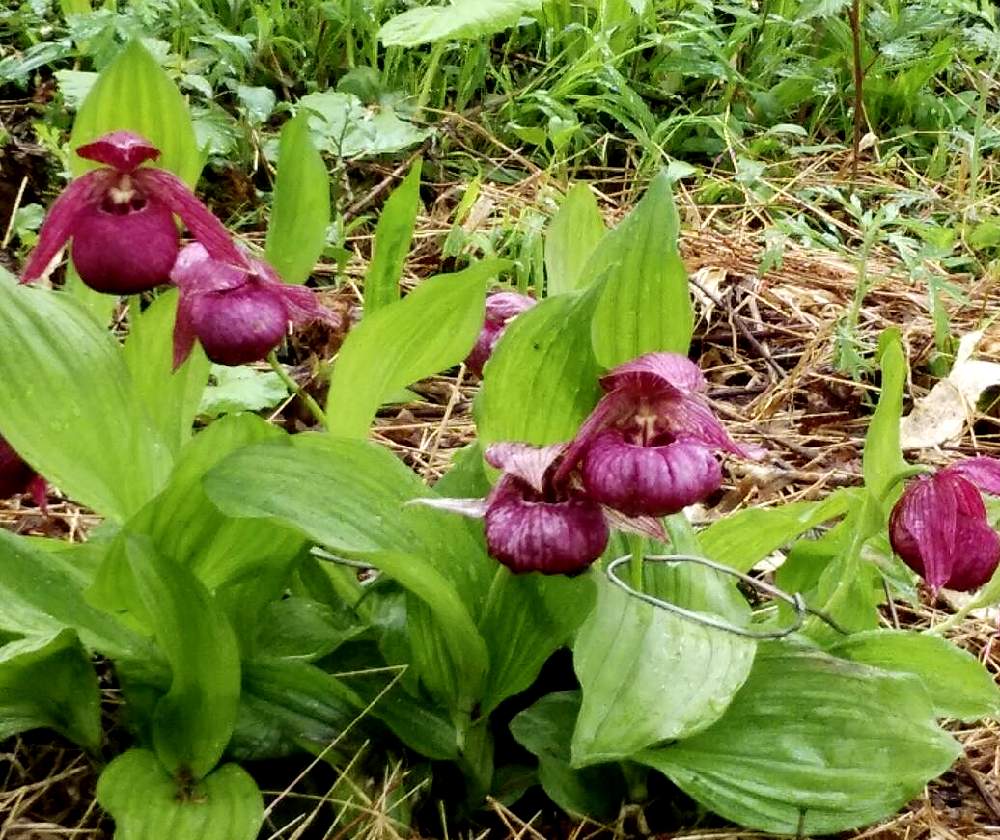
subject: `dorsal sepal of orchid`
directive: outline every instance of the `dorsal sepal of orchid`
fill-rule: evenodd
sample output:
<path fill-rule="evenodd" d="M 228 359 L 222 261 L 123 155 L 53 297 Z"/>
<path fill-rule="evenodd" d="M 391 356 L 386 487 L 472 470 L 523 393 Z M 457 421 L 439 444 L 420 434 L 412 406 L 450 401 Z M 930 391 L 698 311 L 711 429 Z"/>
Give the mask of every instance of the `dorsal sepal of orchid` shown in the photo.
<path fill-rule="evenodd" d="M 500 442 L 488 447 L 484 456 L 487 463 L 507 474 L 515 476 L 528 484 L 537 492 L 542 493 L 550 479 L 549 472 L 555 462 L 566 449 L 566 444 L 557 444 L 541 447 L 515 442 Z"/>
<path fill-rule="evenodd" d="M 121 173 L 131 173 L 146 161 L 154 160 L 160 156 L 160 150 L 147 139 L 131 131 L 121 130 L 108 133 L 89 143 L 78 147 L 75 152 L 82 158 L 103 164 Z"/>
<path fill-rule="evenodd" d="M 625 389 L 651 396 L 661 393 L 682 395 L 700 393 L 706 391 L 707 383 L 699 367 L 684 355 L 670 352 L 654 352 L 642 355 L 613 369 L 601 378 L 600 383 L 606 392 Z"/>
<path fill-rule="evenodd" d="M 624 532 L 630 533 L 664 542 L 669 541 L 669 535 L 660 519 L 653 516 L 628 516 L 621 512 L 605 505 L 603 509 L 604 517 L 610 528 Z"/>
<path fill-rule="evenodd" d="M 960 461 L 946 468 L 943 472 L 961 476 L 969 481 L 982 491 L 994 495 L 1000 496 L 1000 459 L 983 456 L 978 456 Z"/>
<path fill-rule="evenodd" d="M 520 314 L 535 305 L 537 301 L 529 296 L 513 292 L 497 292 L 486 297 L 484 322 L 476 341 L 465 361 L 467 368 L 478 376 L 482 376 L 486 362 L 490 359 L 494 349 L 506 330 L 509 323 Z"/>

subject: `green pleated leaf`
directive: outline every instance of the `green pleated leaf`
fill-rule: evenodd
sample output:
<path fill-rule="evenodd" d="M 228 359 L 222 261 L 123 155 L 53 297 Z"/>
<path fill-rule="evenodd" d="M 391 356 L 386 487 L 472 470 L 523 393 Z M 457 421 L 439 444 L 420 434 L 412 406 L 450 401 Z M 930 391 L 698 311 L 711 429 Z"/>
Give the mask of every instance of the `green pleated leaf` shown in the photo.
<path fill-rule="evenodd" d="M 593 279 L 605 272 L 609 274 L 604 293 L 595 313 L 593 324 L 594 351 L 599 362 L 608 369 L 654 350 L 687 353 L 693 329 L 693 314 L 686 269 L 678 253 L 679 218 L 673 201 L 671 181 L 664 172 L 651 182 L 645 195 L 619 225 L 602 239 L 584 270 L 585 278 Z"/>
<path fill-rule="evenodd" d="M 601 578 L 596 607 L 579 630 L 574 647 L 574 666 L 583 691 L 583 700 L 572 742 L 573 765 L 577 767 L 628 758 L 646 747 L 672 739 L 683 739 L 711 725 L 722 715 L 751 670 L 756 647 L 755 641 L 705 626 L 639 601 Z"/>
<path fill-rule="evenodd" d="M 449 655 L 436 662 L 424 660 L 435 669 L 420 676 L 452 701 L 478 694 L 487 664 L 486 648 L 470 616 L 485 596 L 494 566 L 461 518 L 419 505 L 406 505 L 412 499 L 432 494 L 419 479 L 388 451 L 366 442 L 321 435 L 297 435 L 292 447 L 269 445 L 249 447 L 233 454 L 208 473 L 204 486 L 211 501 L 230 517 L 273 518 L 298 530 L 337 553 L 365 559 L 397 581 L 425 605 L 426 613 L 411 615 L 412 645 L 425 651 L 428 644 Z"/>
<path fill-rule="evenodd" d="M 448 5 L 422 7 L 408 10 L 387 21 L 377 33 L 384 46 L 410 47 L 447 39 L 475 39 L 490 35 L 516 25 L 521 16 L 541 10 L 542 0 L 454 0 Z"/>
<path fill-rule="evenodd" d="M 101 743 L 100 698 L 96 673 L 75 632 L 67 628 L 53 636 L 22 639 L 0 647 L 0 740 L 34 728 L 52 729 L 86 749 L 96 751 Z"/>
<path fill-rule="evenodd" d="M 424 282 L 406 297 L 364 318 L 361 324 L 350 332 L 339 354 L 333 371 L 327 404 L 330 432 L 346 437 L 365 437 L 377 410 L 386 397 L 398 389 L 460 363 L 470 351 L 483 324 L 486 288 L 489 281 L 509 265 L 504 260 L 484 260 L 456 274 L 439 275 Z"/>
<path fill-rule="evenodd" d="M 216 765 L 231 737 L 235 723 L 240 692 L 240 659 L 235 634 L 206 589 L 185 567 L 161 556 L 144 541 L 131 537 L 125 550 L 136 593 L 153 629 L 155 640 L 172 667 L 172 680 L 168 692 L 156 703 L 152 723 L 153 741 L 158 758 L 171 773 L 200 780 Z"/>
<path fill-rule="evenodd" d="M 883 629 L 853 634 L 829 649 L 830 654 L 886 670 L 912 674 L 920 679 L 931 698 L 937 716 L 972 721 L 1000 715 L 1000 689 L 992 677 L 975 656 L 940 637 L 914 632 Z"/>
<path fill-rule="evenodd" d="M 762 644 L 750 676 L 725 714 L 714 726 L 677 744 L 643 752 L 635 758 L 661 771 L 703 806 L 740 825 L 781 834 L 823 835 L 881 821 L 921 792 L 928 781 L 946 770 L 961 752 L 958 743 L 935 724 L 932 702 L 917 678 L 852 663 L 788 642 Z"/>
<path fill-rule="evenodd" d="M 191 436 L 192 425 L 207 383 L 210 364 L 199 344 L 195 346 L 190 356 L 177 371 L 173 372 L 173 331 L 177 307 L 177 291 L 171 289 L 158 297 L 145 311 L 130 319 L 129 334 L 124 345 L 124 358 L 139 397 L 145 405 L 148 415 L 160 429 L 162 436 L 174 455 Z"/>
<path fill-rule="evenodd" d="M 154 165 L 172 171 L 193 187 L 197 180 L 204 161 L 197 144 L 189 112 L 184 98 L 176 86 L 138 40 L 134 40 L 102 72 L 77 113 L 70 138 L 70 146 L 75 149 L 113 130 L 131 130 L 150 140 L 162 152 Z M 95 168 L 97 164 L 74 156 L 71 165 L 74 176 Z"/>
<path fill-rule="evenodd" d="M 499 441 L 519 441 L 544 444 L 569 440 L 597 402 L 601 391 L 597 381 L 601 372 L 594 357 L 591 342 L 591 319 L 604 287 L 599 281 L 586 290 L 544 300 L 512 321 L 486 365 L 484 383 L 474 407 L 481 443 L 484 447 Z"/>
<path fill-rule="evenodd" d="M 253 779 L 236 764 L 226 764 L 195 784 L 179 784 L 162 766 L 151 751 L 133 748 L 111 762 L 101 774 L 97 788 L 97 800 L 116 822 L 114 840 L 256 840 L 264 818 L 263 798 Z"/>
<path fill-rule="evenodd" d="M 604 222 L 592 190 L 585 183 L 578 183 L 568 191 L 559 210 L 553 218 L 545 238 L 544 255 L 546 274 L 546 295 L 551 296 L 579 288 L 585 279 L 584 269 L 588 260 L 606 233 Z"/>
<path fill-rule="evenodd" d="M 67 295 L 29 286 L 16 286 L 12 278 L 0 269 L 0 384 L 0 433 L 38 471 L 74 499 L 109 518 L 122 520 L 137 510 L 159 490 L 169 473 L 171 456 L 156 424 L 151 420 L 129 374 L 117 342 Z"/>
<path fill-rule="evenodd" d="M 407 176 L 388 198 L 380 215 L 375 234 L 372 259 L 365 276 L 364 287 L 364 304 L 366 316 L 398 300 L 400 295 L 399 283 L 412 239 L 417 215 L 420 208 L 420 179 L 422 167 L 419 158 L 411 168 Z"/>
<path fill-rule="evenodd" d="M 64 567 L 59 553 L 39 550 L 24 538 L 0 529 L 0 628 L 16 633 L 28 635 L 52 635 L 65 628 L 73 628 L 87 646 L 110 657 L 146 660 L 152 668 L 159 664 L 160 657 L 145 639 L 129 630 L 113 617 L 89 604 L 83 594 L 83 582 Z"/>
<path fill-rule="evenodd" d="M 326 166 L 310 135 L 307 116 L 303 113 L 287 122 L 281 131 L 277 169 L 271 214 L 268 222 L 265 256 L 286 283 L 300 284 L 307 280 L 324 248 L 327 228 L 330 222 L 330 187 Z"/>

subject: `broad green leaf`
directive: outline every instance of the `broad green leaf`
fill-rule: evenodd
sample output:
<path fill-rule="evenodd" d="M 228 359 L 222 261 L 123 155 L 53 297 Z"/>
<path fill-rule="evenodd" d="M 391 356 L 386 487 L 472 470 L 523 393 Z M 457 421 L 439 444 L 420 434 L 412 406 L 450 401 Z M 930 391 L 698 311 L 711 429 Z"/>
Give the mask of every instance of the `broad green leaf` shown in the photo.
<path fill-rule="evenodd" d="M 142 135 L 162 152 L 155 165 L 173 172 L 193 187 L 203 166 L 203 157 L 198 147 L 186 101 L 176 86 L 138 40 L 134 40 L 102 72 L 77 113 L 70 138 L 70 146 L 75 149 L 111 131 L 127 129 Z M 98 165 L 74 156 L 71 165 L 74 176 L 92 169 Z"/>
<path fill-rule="evenodd" d="M 420 379 L 458 364 L 470 351 L 483 324 L 486 288 L 489 281 L 509 264 L 504 260 L 484 260 L 459 273 L 440 275 L 424 282 L 406 297 L 364 318 L 361 324 L 350 332 L 338 356 L 332 376 L 327 405 L 330 433 L 346 437 L 365 437 L 377 410 L 387 395 Z"/>
<path fill-rule="evenodd" d="M 687 353 L 693 329 L 693 314 L 686 269 L 678 253 L 679 219 L 672 195 L 672 184 L 664 172 L 651 182 L 645 195 L 621 223 L 602 239 L 584 269 L 584 282 L 589 282 L 607 271 L 608 280 L 593 320 L 594 351 L 600 365 L 609 368 L 654 351 Z"/>
<path fill-rule="evenodd" d="M 308 120 L 313 137 L 322 150 L 342 158 L 349 158 L 369 154 L 391 154 L 423 142 L 431 133 L 429 129 L 417 127 L 411 119 L 401 117 L 396 110 L 391 99 L 383 97 L 375 109 L 368 108 L 357 95 L 328 90 L 305 95 L 298 104 L 314 113 Z"/>
<path fill-rule="evenodd" d="M 516 716 L 510 723 L 510 729 L 516 741 L 539 759 L 538 778 L 545 792 L 560 808 L 571 814 L 588 816 L 603 821 L 612 821 L 617 817 L 628 794 L 626 781 L 618 764 L 577 769 L 571 766 L 569 746 L 581 702 L 580 692 L 574 691 L 547 694 Z"/>
<path fill-rule="evenodd" d="M 169 690 L 156 704 L 152 724 L 152 735 L 157 757 L 171 773 L 199 780 L 215 767 L 231 737 L 235 723 L 240 692 L 240 659 L 234 632 L 204 586 L 184 566 L 163 557 L 138 538 L 130 538 L 125 548 L 128 564 L 141 605 L 149 617 L 156 641 L 172 668 L 172 679 Z"/>
<path fill-rule="evenodd" d="M 447 39 L 476 39 L 493 34 L 516 25 L 522 16 L 540 10 L 542 6 L 542 0 L 452 0 L 449 5 L 430 6 L 411 9 L 388 20 L 378 32 L 378 37 L 385 46 L 411 47 Z"/>
<path fill-rule="evenodd" d="M 0 648 L 0 739 L 6 739 L 16 734 L 35 728 L 49 728 L 90 751 L 96 752 L 101 743 L 100 698 L 96 673 L 85 650 L 72 630 L 66 628 L 53 636 L 28 638 L 9 643 Z"/>
<path fill-rule="evenodd" d="M 853 634 L 829 649 L 830 654 L 886 670 L 913 674 L 921 680 L 931 698 L 937 716 L 972 721 L 1000 714 L 1000 690 L 991 675 L 973 655 L 940 637 L 906 631 L 882 629 Z"/>
<path fill-rule="evenodd" d="M 310 138 L 307 114 L 300 114 L 285 124 L 280 135 L 277 175 L 274 187 L 272 210 L 268 223 L 265 251 L 266 258 L 286 283 L 299 284 L 307 280 L 322 252 L 326 241 L 326 231 L 330 221 L 330 186 L 325 162 Z"/>
<path fill-rule="evenodd" d="M 771 508 L 749 508 L 718 520 L 699 534 L 699 541 L 705 556 L 745 573 L 769 555 L 802 534 L 844 514 L 856 500 L 857 491 L 838 490 L 820 502 L 794 502 Z"/>
<path fill-rule="evenodd" d="M 291 596 L 273 602 L 267 605 L 260 617 L 255 641 L 256 656 L 262 659 L 282 659 L 311 662 L 328 655 L 345 641 L 363 631 L 363 627 L 343 613 L 338 613 L 331 606 L 307 598 Z"/>
<path fill-rule="evenodd" d="M 236 764 L 226 764 L 195 784 L 179 783 L 163 768 L 151 750 L 131 749 L 112 761 L 103 771 L 98 781 L 96 794 L 99 803 L 116 821 L 114 840 L 256 840 L 264 819 L 263 798 L 252 777 Z"/>
<path fill-rule="evenodd" d="M 135 388 L 116 342 L 75 301 L 63 294 L 29 286 L 16 286 L 12 278 L 0 269 L 0 348 L 0 433 L 39 472 L 73 498 L 109 518 L 121 520 L 137 510 L 157 492 L 170 470 L 170 454 L 155 424 L 151 421 Z"/>
<path fill-rule="evenodd" d="M 574 665 L 584 695 L 572 742 L 573 766 L 580 767 L 602 762 L 627 759 L 644 748 L 669 740 L 689 737 L 717 721 L 749 674 L 756 647 L 755 641 L 699 624 L 637 600 L 604 579 L 599 580 L 597 605 L 578 632 L 574 646 Z"/>
<path fill-rule="evenodd" d="M 407 176 L 386 201 L 379 218 L 375 234 L 372 259 L 364 280 L 364 299 L 365 315 L 369 316 L 385 306 L 398 300 L 400 295 L 399 283 L 411 242 L 417 215 L 420 207 L 420 179 L 422 167 L 419 158 L 412 166 Z"/>
<path fill-rule="evenodd" d="M 907 466 L 900 447 L 900 419 L 902 412 L 903 392 L 907 377 L 907 364 L 898 329 L 890 329 L 881 335 L 879 341 L 879 355 L 882 375 L 879 401 L 869 426 L 863 453 L 863 468 L 866 488 L 879 501 L 885 503 L 892 488 L 892 483 Z"/>
<path fill-rule="evenodd" d="M 922 791 L 927 781 L 945 771 L 960 753 L 960 746 L 935 724 L 930 699 L 916 678 L 848 662 L 787 642 L 762 644 L 750 676 L 721 719 L 702 732 L 670 746 L 644 751 L 635 758 L 661 771 L 701 805 L 738 824 L 780 834 L 811 836 L 831 833 L 880 821 Z"/>
<path fill-rule="evenodd" d="M 485 646 L 469 614 L 482 602 L 494 565 L 459 517 L 406 502 L 431 493 L 416 476 L 386 450 L 366 442 L 321 435 L 297 435 L 292 447 L 268 445 L 246 448 L 228 457 L 207 475 L 204 487 L 210 499 L 227 515 L 239 517 L 269 517 L 293 527 L 337 553 L 366 560 L 397 581 L 425 604 L 428 612 L 413 630 L 413 646 L 437 645 L 451 657 L 421 676 L 439 691 L 476 696 L 488 663 Z"/>
<path fill-rule="evenodd" d="M 212 365 L 211 376 L 214 381 L 204 389 L 198 411 L 201 417 L 215 418 L 225 414 L 235 414 L 241 412 L 252 412 L 273 408 L 288 397 L 289 390 L 278 374 L 272 371 L 260 371 L 250 366 L 230 366 Z"/>
<path fill-rule="evenodd" d="M 485 380 L 474 407 L 481 445 L 485 447 L 499 441 L 520 441 L 537 444 L 546 444 L 570 440 L 601 395 L 598 380 L 600 373 L 591 345 L 591 318 L 604 287 L 600 281 L 585 290 L 544 300 L 512 321 L 485 368 Z"/>
<path fill-rule="evenodd" d="M 210 364 L 200 345 L 196 345 L 188 359 L 177 371 L 173 371 L 173 343 L 172 338 L 177 306 L 177 290 L 169 290 L 158 297 L 154 303 L 130 322 L 129 334 L 124 345 L 124 358 L 139 398 L 144 402 L 147 413 L 160 429 L 162 436 L 174 455 L 190 437 L 192 426 L 207 381 Z"/>
<path fill-rule="evenodd" d="M 585 279 L 584 268 L 588 260 L 606 233 L 605 225 L 592 190 L 584 183 L 578 183 L 568 191 L 558 211 L 552 220 L 545 238 L 544 255 L 546 274 L 546 295 L 550 296 L 577 289 Z"/>
<path fill-rule="evenodd" d="M 146 660 L 153 669 L 162 665 L 159 655 L 142 637 L 133 633 L 110 615 L 93 607 L 85 600 L 81 582 L 66 569 L 57 553 L 43 551 L 33 546 L 24 538 L 0 529 L 0 628 L 24 635 L 52 635 L 65 628 L 71 628 L 76 631 L 86 646 L 114 659 L 123 658 Z"/>

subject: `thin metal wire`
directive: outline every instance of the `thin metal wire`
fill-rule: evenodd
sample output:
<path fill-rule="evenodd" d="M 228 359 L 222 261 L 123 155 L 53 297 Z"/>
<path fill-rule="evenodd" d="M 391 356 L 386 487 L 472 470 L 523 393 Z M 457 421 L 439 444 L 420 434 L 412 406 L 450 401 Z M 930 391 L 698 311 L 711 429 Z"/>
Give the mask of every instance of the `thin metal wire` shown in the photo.
<path fill-rule="evenodd" d="M 822 612 L 808 606 L 800 593 L 790 594 L 779 588 L 723 565 L 699 556 L 686 554 L 644 555 L 641 561 L 670 563 L 691 562 L 737 579 L 758 591 L 789 604 L 795 610 L 795 621 L 788 627 L 770 631 L 755 631 L 739 627 L 718 617 L 685 608 L 635 589 L 616 574 L 616 570 L 633 559 L 630 553 L 612 560 L 606 568 L 606 573 L 611 582 L 635 598 L 657 608 L 676 614 L 688 620 L 742 637 L 759 640 L 784 638 L 796 632 L 802 627 L 807 615 L 814 616 L 842 635 L 850 635 L 831 618 Z"/>

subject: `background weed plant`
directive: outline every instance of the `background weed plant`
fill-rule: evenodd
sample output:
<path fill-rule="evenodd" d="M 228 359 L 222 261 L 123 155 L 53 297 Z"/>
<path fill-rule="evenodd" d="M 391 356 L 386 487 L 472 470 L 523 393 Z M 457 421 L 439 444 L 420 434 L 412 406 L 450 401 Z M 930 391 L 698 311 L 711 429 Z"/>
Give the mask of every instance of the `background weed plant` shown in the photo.
<path fill-rule="evenodd" d="M 23 501 L 0 538 L 0 735 L 12 741 L 4 830 L 44 820 L 104 837 L 442 836 L 534 830 L 553 837 L 594 828 L 612 836 L 736 825 L 789 835 L 831 834 L 888 819 L 942 772 L 951 795 L 991 802 L 984 778 L 998 703 L 990 625 L 962 649 L 942 637 L 998 600 L 994 580 L 944 618 L 939 601 L 893 553 L 886 526 L 916 461 L 939 465 L 996 447 L 991 407 L 965 417 L 972 436 L 904 456 L 899 424 L 913 393 L 952 370 L 960 334 L 990 327 L 1000 222 L 995 206 L 997 10 L 985 0 L 759 0 L 526 0 L 234 2 L 20 2 L 0 11 L 0 346 L 0 433 L 52 486 L 46 515 Z M 513 575 L 489 556 L 481 526 L 436 509 L 449 499 L 486 499 L 498 474 L 482 457 L 491 444 L 570 442 L 601 396 L 600 376 L 647 352 L 689 353 L 708 374 L 707 401 L 741 440 L 770 450 L 762 464 L 728 462 L 724 488 L 641 534 L 618 530 L 591 571 L 575 576 Z M 54 269 L 51 291 L 14 285 L 53 198 L 86 167 L 74 149 L 117 128 L 145 135 L 255 257 L 265 257 L 287 284 L 309 284 L 333 315 L 292 332 L 266 365 L 212 366 L 199 348 L 172 373 L 176 291 L 166 288 L 122 300 L 92 292 L 69 265 Z M 529 294 L 539 303 L 510 321 L 479 383 L 464 363 L 482 328 L 486 293 L 498 289 Z M 738 583 L 735 572 L 802 596 L 797 610 Z M 631 557 L 624 578 L 648 600 L 633 599 L 604 574 L 617 556 Z M 714 629 L 669 611 L 673 605 L 745 630 L 749 637 Z M 707 557 L 730 573 L 695 564 L 643 562 L 660 553 Z M 17 790 L 50 790 L 41 804 Z"/>

